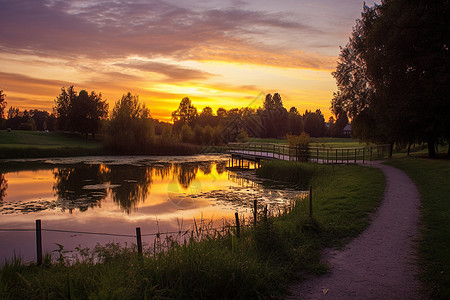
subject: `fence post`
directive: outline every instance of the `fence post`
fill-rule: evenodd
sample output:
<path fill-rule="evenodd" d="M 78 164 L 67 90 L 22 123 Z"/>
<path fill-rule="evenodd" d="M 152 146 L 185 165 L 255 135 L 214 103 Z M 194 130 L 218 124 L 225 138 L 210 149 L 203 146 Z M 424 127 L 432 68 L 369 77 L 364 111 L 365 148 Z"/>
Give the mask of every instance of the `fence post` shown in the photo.
<path fill-rule="evenodd" d="M 254 201 L 254 209 L 253 213 L 254 221 L 254 226 L 256 226 L 257 222 L 257 204 L 258 200 L 256 198 Z"/>
<path fill-rule="evenodd" d="M 138 249 L 138 255 L 141 256 L 142 256 L 142 246 L 141 231 L 140 227 L 137 227 L 136 230 L 137 245 Z"/>
<path fill-rule="evenodd" d="M 41 220 L 36 220 L 36 238 L 37 260 L 37 264 L 40 265 L 42 264 L 42 243 L 41 224 Z"/>
<path fill-rule="evenodd" d="M 311 219 L 313 215 L 312 199 L 312 187 L 310 184 L 309 189 L 309 215 Z"/>
<path fill-rule="evenodd" d="M 264 220 L 267 221 L 267 217 L 268 211 L 267 203 L 264 207 L 264 212 L 263 210 L 264 214 Z"/>
<path fill-rule="evenodd" d="M 235 216 L 236 228 L 236 234 L 237 238 L 240 238 L 240 223 L 239 219 L 238 212 L 235 212 Z"/>

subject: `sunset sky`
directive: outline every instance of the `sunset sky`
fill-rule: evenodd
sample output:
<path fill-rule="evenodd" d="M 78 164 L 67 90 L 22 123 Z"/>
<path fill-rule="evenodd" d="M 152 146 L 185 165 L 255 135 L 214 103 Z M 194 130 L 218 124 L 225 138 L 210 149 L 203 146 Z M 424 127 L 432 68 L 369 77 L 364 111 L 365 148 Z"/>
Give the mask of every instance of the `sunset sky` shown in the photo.
<path fill-rule="evenodd" d="M 281 93 L 285 108 L 295 106 L 301 111 L 320 108 L 328 120 L 330 101 L 337 86 L 331 74 L 335 67 L 340 45 L 344 46 L 362 9 L 363 0 L 280 0 L 276 1 L 204 0 L 127 1 L 122 0 L 0 0 L 0 89 L 6 93 L 8 105 L 24 109 L 37 108 L 51 111 L 55 99 L 63 86 L 75 85 L 76 90 L 100 91 L 112 106 L 126 92 L 137 94 L 150 109 L 152 117 L 168 121 L 182 98 L 188 96 L 199 110 L 208 105 L 215 109 L 248 106 L 261 107 L 265 93 Z M 372 5 L 374 1 L 366 1 L 366 5 Z"/>

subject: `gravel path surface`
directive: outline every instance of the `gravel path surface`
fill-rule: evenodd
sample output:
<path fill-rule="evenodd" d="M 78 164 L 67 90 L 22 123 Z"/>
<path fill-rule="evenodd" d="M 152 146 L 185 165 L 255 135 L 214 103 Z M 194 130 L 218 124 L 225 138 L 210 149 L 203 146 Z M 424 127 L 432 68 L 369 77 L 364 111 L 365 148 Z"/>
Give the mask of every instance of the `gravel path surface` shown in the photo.
<path fill-rule="evenodd" d="M 373 166 L 380 168 L 385 174 L 387 183 L 382 203 L 374 215 L 370 226 L 359 236 L 352 241 L 342 250 L 327 250 L 324 254 L 323 258 L 331 267 L 330 273 L 323 276 L 311 278 L 292 287 L 290 299 L 423 299 L 420 290 L 420 283 L 416 277 L 418 272 L 415 262 L 416 256 L 414 240 L 418 238 L 418 229 L 420 200 L 417 188 L 405 173 L 391 166 L 377 164 Z"/>

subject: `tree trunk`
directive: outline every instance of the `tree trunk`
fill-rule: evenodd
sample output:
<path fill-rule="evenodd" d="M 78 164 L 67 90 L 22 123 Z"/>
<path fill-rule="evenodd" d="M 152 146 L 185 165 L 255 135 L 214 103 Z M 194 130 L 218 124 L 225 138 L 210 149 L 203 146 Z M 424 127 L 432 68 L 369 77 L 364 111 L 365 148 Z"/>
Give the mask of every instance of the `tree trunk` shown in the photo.
<path fill-rule="evenodd" d="M 392 141 L 390 144 L 390 152 L 389 157 L 392 157 L 394 144 Z"/>
<path fill-rule="evenodd" d="M 409 143 L 408 146 L 407 151 L 407 155 L 410 156 L 411 143 Z"/>
<path fill-rule="evenodd" d="M 429 139 L 427 142 L 429 157 L 432 158 L 436 157 L 435 143 L 433 139 Z"/>

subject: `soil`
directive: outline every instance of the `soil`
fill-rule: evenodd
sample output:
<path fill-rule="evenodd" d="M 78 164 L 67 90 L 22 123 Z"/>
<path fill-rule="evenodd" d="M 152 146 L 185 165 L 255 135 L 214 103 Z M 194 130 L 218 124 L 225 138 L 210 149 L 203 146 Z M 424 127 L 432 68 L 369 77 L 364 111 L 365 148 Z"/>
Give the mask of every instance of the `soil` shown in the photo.
<path fill-rule="evenodd" d="M 393 167 L 380 164 L 372 165 L 381 169 L 386 177 L 386 187 L 382 203 L 374 215 L 370 226 L 361 234 L 340 250 L 334 249 L 327 249 L 323 254 L 323 259 L 330 267 L 330 272 L 323 276 L 310 278 L 291 287 L 291 295 L 288 299 L 421 299 L 425 298 L 421 291 L 421 286 L 417 277 L 418 271 L 416 250 L 418 234 L 420 198 L 419 193 L 415 185 L 405 173 Z"/>

